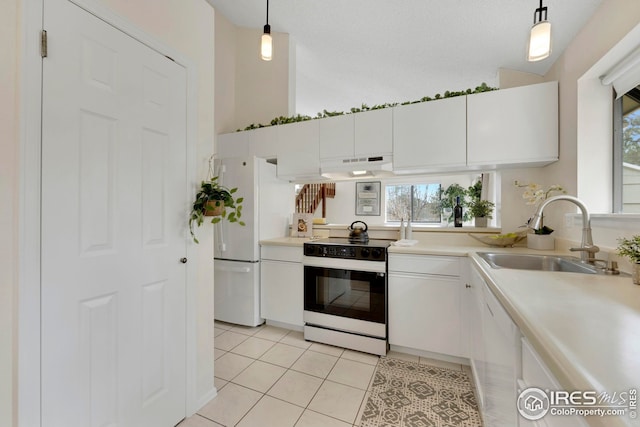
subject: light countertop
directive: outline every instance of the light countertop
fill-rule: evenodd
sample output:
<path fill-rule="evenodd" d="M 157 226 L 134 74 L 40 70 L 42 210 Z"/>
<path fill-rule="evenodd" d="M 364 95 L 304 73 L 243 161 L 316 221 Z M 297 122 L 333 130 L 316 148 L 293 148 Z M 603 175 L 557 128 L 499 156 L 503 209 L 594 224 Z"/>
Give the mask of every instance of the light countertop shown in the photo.
<path fill-rule="evenodd" d="M 481 271 L 489 286 L 522 332 L 542 358 L 564 390 L 592 390 L 613 394 L 640 388 L 640 286 L 634 285 L 629 276 L 615 276 L 489 268 L 477 254 L 470 254 L 471 263 L 481 267 Z M 589 418 L 588 422 L 593 425 L 612 426 L 640 425 L 639 421 L 624 417 Z"/>
<path fill-rule="evenodd" d="M 389 246 L 389 254 L 439 255 L 444 256 L 469 256 L 472 265 L 478 266 L 491 289 L 527 339 L 540 355 L 560 384 L 566 390 L 595 390 L 599 392 L 618 393 L 634 388 L 640 389 L 640 286 L 634 285 L 629 276 L 590 275 L 585 274 L 490 268 L 476 253 L 483 251 L 521 253 L 560 253 L 552 251 L 534 251 L 523 246 L 511 248 L 494 248 L 467 240 L 431 239 L 409 247 Z M 640 425 L 637 420 L 624 417 L 589 418 L 588 422 L 594 425 L 621 426 Z M 260 242 L 264 244 L 299 246 L 311 239 L 288 237 Z"/>

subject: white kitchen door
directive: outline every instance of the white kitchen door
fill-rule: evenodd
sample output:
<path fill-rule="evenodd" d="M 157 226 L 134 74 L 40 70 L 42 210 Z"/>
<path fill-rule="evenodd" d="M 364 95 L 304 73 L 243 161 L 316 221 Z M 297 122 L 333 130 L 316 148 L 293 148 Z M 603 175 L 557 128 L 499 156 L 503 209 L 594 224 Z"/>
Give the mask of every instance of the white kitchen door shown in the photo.
<path fill-rule="evenodd" d="M 183 67 L 67 0 L 44 0 L 44 27 L 48 36 L 48 56 L 43 59 L 42 198 L 42 276 L 41 280 L 42 340 L 42 427 L 122 426 L 149 427 L 175 426 L 185 415 L 185 359 L 186 223 L 188 208 L 186 186 L 186 72 Z"/>

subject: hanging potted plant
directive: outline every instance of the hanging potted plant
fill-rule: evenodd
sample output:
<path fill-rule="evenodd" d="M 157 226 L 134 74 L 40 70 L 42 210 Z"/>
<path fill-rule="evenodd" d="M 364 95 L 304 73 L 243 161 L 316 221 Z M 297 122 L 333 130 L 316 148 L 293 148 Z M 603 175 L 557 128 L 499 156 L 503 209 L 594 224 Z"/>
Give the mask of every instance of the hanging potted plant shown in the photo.
<path fill-rule="evenodd" d="M 194 223 L 199 226 L 203 223 L 205 217 L 212 217 L 211 223 L 215 224 L 224 219 L 232 223 L 237 223 L 242 226 L 246 224 L 240 220 L 242 212 L 242 207 L 243 197 L 234 198 L 237 188 L 228 188 L 218 183 L 218 176 L 215 176 L 206 181 L 202 181 L 200 188 L 193 203 L 189 221 L 189 225 L 190 233 L 195 243 L 199 243 L 194 233 L 193 227 Z"/>
<path fill-rule="evenodd" d="M 632 279 L 634 284 L 640 285 L 640 235 L 635 235 L 630 238 L 631 239 L 623 238 L 618 239 L 619 245 L 617 248 L 618 255 L 628 258 L 632 264 Z"/>
<path fill-rule="evenodd" d="M 479 199 L 475 199 L 470 202 L 469 207 L 469 212 L 472 217 L 474 217 L 475 227 L 487 227 L 488 219 L 492 219 L 492 213 L 495 206 L 493 202 L 486 200 Z"/>

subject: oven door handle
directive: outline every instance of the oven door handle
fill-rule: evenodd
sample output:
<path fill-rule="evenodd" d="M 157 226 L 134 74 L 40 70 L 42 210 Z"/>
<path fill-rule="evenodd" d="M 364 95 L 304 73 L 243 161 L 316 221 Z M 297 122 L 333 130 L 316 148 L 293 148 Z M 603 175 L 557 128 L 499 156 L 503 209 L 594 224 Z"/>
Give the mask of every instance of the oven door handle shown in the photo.
<path fill-rule="evenodd" d="M 382 261 L 374 261 L 354 260 L 337 258 L 321 257 L 315 257 L 303 256 L 303 266 L 353 271 L 372 272 L 386 274 L 386 262 Z"/>

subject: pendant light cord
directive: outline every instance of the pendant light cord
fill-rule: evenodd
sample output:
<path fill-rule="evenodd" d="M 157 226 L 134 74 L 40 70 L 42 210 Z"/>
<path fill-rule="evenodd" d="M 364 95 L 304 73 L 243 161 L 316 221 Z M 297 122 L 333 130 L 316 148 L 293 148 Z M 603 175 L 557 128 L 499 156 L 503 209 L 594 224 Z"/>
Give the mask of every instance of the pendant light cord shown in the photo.
<path fill-rule="evenodd" d="M 267 0 L 266 17 L 266 23 L 268 26 L 269 22 L 269 0 Z"/>

